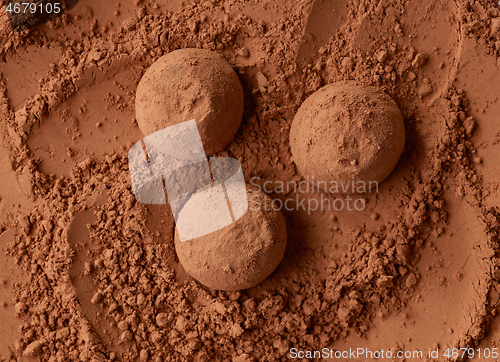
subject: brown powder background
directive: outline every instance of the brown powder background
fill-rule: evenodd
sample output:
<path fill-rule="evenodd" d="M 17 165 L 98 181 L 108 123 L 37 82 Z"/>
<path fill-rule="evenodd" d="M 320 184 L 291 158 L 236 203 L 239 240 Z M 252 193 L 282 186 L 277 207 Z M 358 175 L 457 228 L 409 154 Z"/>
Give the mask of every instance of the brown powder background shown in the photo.
<path fill-rule="evenodd" d="M 73 10 L 50 23 L 25 32 L 12 32 L 5 12 L 0 15 L 0 108 L 1 226 L 0 317 L 3 325 L 0 354 L 5 360 L 36 359 L 47 361 L 83 360 L 225 360 L 242 361 L 287 359 L 290 348 L 307 349 L 360 347 L 399 350 L 457 347 L 498 347 L 500 321 L 497 317 L 500 287 L 498 186 L 500 130 L 496 118 L 498 114 L 500 30 L 498 5 L 490 1 L 349 1 L 329 2 L 227 1 L 103 3 L 81 0 Z M 289 239 L 284 260 L 270 277 L 253 289 L 237 292 L 213 292 L 189 278 L 178 263 L 173 246 L 173 221 L 167 206 L 148 206 L 137 203 L 131 190 L 126 154 L 131 145 L 143 138 L 135 120 L 135 89 L 146 69 L 166 52 L 189 46 L 219 51 L 236 69 L 245 90 L 244 119 L 231 145 L 215 155 L 236 157 L 242 164 L 247 183 L 255 176 L 261 181 L 300 180 L 291 157 L 288 136 L 291 122 L 302 101 L 322 85 L 346 79 L 382 87 L 397 103 L 405 119 L 406 149 L 394 172 L 381 185 L 378 193 L 367 195 L 365 211 L 320 212 L 284 211 Z M 282 200 L 293 195 L 270 194 Z"/>

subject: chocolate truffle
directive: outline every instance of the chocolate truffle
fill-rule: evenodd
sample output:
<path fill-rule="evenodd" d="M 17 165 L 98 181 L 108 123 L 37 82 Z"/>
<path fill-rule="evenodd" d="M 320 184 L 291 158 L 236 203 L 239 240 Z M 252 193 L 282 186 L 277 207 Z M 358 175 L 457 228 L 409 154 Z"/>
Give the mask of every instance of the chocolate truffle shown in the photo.
<path fill-rule="evenodd" d="M 181 264 L 189 275 L 204 285 L 212 289 L 229 291 L 247 289 L 260 283 L 270 275 L 283 258 L 287 239 L 286 227 L 284 219 L 280 211 L 272 207 L 272 201 L 269 196 L 247 185 L 248 209 L 244 215 L 232 224 L 208 235 L 185 241 L 180 241 L 177 231 L 175 237 L 175 249 Z M 188 208 L 192 199 L 185 204 Z"/>
<path fill-rule="evenodd" d="M 211 51 L 200 49 L 188 48 L 174 51 L 161 57 L 146 71 L 137 88 L 136 99 L 136 116 L 139 127 L 145 136 L 172 125 L 193 119 L 196 121 L 207 157 L 224 148 L 231 142 L 241 123 L 243 112 L 243 89 L 239 80 L 231 65 L 219 54 Z"/>
<path fill-rule="evenodd" d="M 396 165 L 404 149 L 405 139 L 404 120 L 394 100 L 381 90 L 375 87 L 361 85 L 354 81 L 334 83 L 323 87 L 306 99 L 300 107 L 291 125 L 290 140 L 293 159 L 300 173 L 305 176 L 314 177 L 316 181 L 336 182 L 344 186 L 354 182 L 381 182 L 389 175 Z"/>

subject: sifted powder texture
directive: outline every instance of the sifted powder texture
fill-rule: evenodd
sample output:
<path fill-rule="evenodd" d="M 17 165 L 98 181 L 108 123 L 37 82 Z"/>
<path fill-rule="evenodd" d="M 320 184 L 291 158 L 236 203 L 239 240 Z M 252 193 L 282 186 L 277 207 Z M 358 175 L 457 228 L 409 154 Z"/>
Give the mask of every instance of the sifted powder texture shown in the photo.
<path fill-rule="evenodd" d="M 291 0 L 212 1 L 175 3 L 146 0 L 137 2 L 81 2 L 67 14 L 26 32 L 12 32 L 6 12 L 0 12 L 0 73 L 0 163 L 1 177 L 0 200 L 0 319 L 2 323 L 0 360 L 83 361 L 271 361 L 291 359 L 290 348 L 307 351 L 321 348 L 405 351 L 441 349 L 440 362 L 447 348 L 496 348 L 500 339 L 500 242 L 499 130 L 498 125 L 500 81 L 497 63 L 500 54 L 499 7 L 490 1 L 440 0 L 373 2 Z M 239 159 L 247 183 L 261 185 L 276 202 L 291 200 L 283 210 L 288 234 L 284 259 L 270 276 L 255 287 L 239 291 L 219 291 L 207 288 L 185 274 L 174 249 L 174 219 L 167 205 L 143 205 L 134 200 L 126 154 L 132 145 L 144 137 L 135 120 L 136 85 L 153 62 L 180 48 L 203 48 L 222 54 L 237 72 L 245 92 L 244 118 L 232 142 L 219 155 Z M 398 166 L 374 194 L 366 195 L 366 209 L 361 212 L 326 209 L 308 212 L 302 206 L 322 197 L 333 202 L 343 196 L 276 190 L 279 182 L 303 182 L 291 155 L 289 137 L 292 120 L 305 99 L 326 84 L 354 80 L 380 88 L 395 100 L 405 120 L 406 146 Z"/>

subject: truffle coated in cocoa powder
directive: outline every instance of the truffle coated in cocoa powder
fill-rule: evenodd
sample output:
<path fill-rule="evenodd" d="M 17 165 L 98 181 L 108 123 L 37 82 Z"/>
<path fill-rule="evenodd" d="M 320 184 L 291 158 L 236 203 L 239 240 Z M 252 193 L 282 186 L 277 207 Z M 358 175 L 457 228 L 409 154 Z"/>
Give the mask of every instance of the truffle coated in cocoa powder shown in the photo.
<path fill-rule="evenodd" d="M 243 89 L 239 80 L 231 65 L 220 54 L 202 49 L 188 48 L 174 51 L 161 57 L 146 71 L 137 88 L 136 97 L 136 116 L 139 127 L 145 136 L 170 126 L 193 119 L 196 121 L 207 157 L 227 146 L 232 140 L 240 125 L 243 114 Z"/>
<path fill-rule="evenodd" d="M 323 181 L 336 181 L 345 185 L 351 182 L 382 182 L 394 169 L 404 148 L 405 138 L 404 120 L 394 100 L 377 88 L 358 84 L 357 82 L 350 81 L 330 84 L 321 88 L 304 101 L 294 118 L 291 128 L 290 141 L 293 158 L 301 174 Z"/>
<path fill-rule="evenodd" d="M 260 283 L 270 275 L 282 260 L 285 250 L 287 237 L 285 221 L 280 211 L 272 208 L 271 204 L 272 200 L 262 192 L 256 190 L 247 185 L 247 192 L 249 205 L 246 213 L 234 223 L 222 229 L 199 238 L 181 242 L 177 233 L 175 237 L 175 249 L 181 264 L 189 275 L 211 289 L 222 290 L 240 290 L 252 287 Z"/>

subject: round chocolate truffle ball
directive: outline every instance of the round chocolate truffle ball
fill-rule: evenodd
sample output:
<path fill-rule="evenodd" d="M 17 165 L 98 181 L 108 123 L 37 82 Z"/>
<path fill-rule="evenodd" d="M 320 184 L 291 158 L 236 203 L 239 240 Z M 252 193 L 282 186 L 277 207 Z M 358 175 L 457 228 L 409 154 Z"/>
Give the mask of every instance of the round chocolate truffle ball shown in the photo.
<path fill-rule="evenodd" d="M 207 235 L 186 241 L 180 241 L 177 231 L 175 237 L 175 249 L 181 264 L 189 275 L 207 287 L 217 290 L 240 290 L 252 287 L 260 283 L 269 276 L 283 259 L 287 238 L 285 221 L 280 211 L 272 208 L 271 198 L 262 192 L 247 185 L 248 209 L 243 216 L 230 225 Z M 191 199 L 184 206 L 189 208 L 190 201 L 197 202 Z"/>
<path fill-rule="evenodd" d="M 381 182 L 390 174 L 396 165 L 403 151 L 405 142 L 405 130 L 403 117 L 394 100 L 378 88 L 359 84 L 353 81 L 334 83 L 323 87 L 306 99 L 300 107 L 292 123 L 290 134 L 290 142 L 293 159 L 300 173 L 304 176 L 314 177 L 316 181 L 334 182 L 351 190 L 348 186 L 354 183 L 364 182 L 366 186 L 370 182 Z"/>
<path fill-rule="evenodd" d="M 175 124 L 195 119 L 207 157 L 227 146 L 233 139 L 241 123 L 243 112 L 243 89 L 239 80 L 231 65 L 220 55 L 214 52 L 201 49 L 188 48 L 174 51 L 161 57 L 146 71 L 137 88 L 136 97 L 136 116 L 139 127 L 145 136 Z"/>

